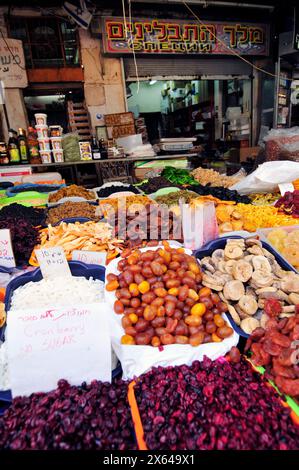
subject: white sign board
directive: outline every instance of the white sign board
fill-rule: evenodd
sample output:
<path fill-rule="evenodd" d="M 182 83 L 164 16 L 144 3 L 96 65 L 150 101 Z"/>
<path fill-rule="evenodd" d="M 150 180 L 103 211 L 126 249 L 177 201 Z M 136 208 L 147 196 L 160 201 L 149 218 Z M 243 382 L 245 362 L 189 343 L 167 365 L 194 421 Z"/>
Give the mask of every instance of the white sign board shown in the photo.
<path fill-rule="evenodd" d="M 111 382 L 111 345 L 108 321 L 109 308 L 106 303 L 95 303 L 67 307 L 30 310 L 12 310 L 8 313 L 7 322 L 6 338 L 8 349 L 8 359 L 12 396 L 29 395 L 35 392 L 46 392 L 56 388 L 58 380 L 65 379 L 72 385 L 79 385 L 84 381 L 98 380 Z"/>
<path fill-rule="evenodd" d="M 0 80 L 2 81 L 5 88 L 23 88 L 27 87 L 28 83 L 25 62 L 23 47 L 22 41 L 14 39 L 9 38 L 5 38 L 5 41 L 2 37 L 0 40 Z"/>
<path fill-rule="evenodd" d="M 74 250 L 72 253 L 72 260 L 75 261 L 79 261 L 88 264 L 92 264 L 106 266 L 106 260 L 107 254 L 105 251 L 103 252 L 83 251 L 79 250 Z"/>
<path fill-rule="evenodd" d="M 70 268 L 66 259 L 64 251 L 62 247 L 54 247 L 52 248 L 42 248 L 35 251 L 36 256 L 39 263 L 42 274 L 44 279 L 51 278 L 55 278 L 61 276 L 71 276 Z"/>
<path fill-rule="evenodd" d="M 0 266 L 2 266 L 8 268 L 12 268 L 16 266 L 11 240 L 10 231 L 9 229 L 1 229 L 0 232 Z"/>

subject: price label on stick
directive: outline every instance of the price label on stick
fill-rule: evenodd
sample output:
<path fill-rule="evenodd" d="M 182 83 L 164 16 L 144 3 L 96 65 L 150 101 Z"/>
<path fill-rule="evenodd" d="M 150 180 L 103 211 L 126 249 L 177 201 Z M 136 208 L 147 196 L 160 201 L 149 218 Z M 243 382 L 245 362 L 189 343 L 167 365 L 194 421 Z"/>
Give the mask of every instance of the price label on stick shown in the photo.
<path fill-rule="evenodd" d="M 280 192 L 283 197 L 286 192 L 292 192 L 294 191 L 294 187 L 292 183 L 283 183 L 285 184 L 280 184 L 278 185 L 279 187 Z"/>
<path fill-rule="evenodd" d="M 62 247 L 55 247 L 51 248 L 42 248 L 35 251 L 37 259 L 39 263 L 42 274 L 45 279 L 48 278 L 62 276 L 71 276 L 71 272 Z"/>
<path fill-rule="evenodd" d="M 16 267 L 15 259 L 12 246 L 10 231 L 9 229 L 1 229 L 0 232 L 0 266 L 6 267 L 7 268 L 11 268 Z"/>
<path fill-rule="evenodd" d="M 106 261 L 107 253 L 105 252 L 82 251 L 79 250 L 74 250 L 72 253 L 72 260 L 75 261 L 79 261 L 88 264 L 92 264 L 106 266 Z"/>
<path fill-rule="evenodd" d="M 84 380 L 88 383 L 94 380 L 111 381 L 111 344 L 109 328 L 109 316 L 110 308 L 104 301 L 99 303 L 85 304 L 64 307 L 9 311 L 8 315 L 6 337 L 11 388 L 13 397 L 20 395 L 29 395 L 35 392 L 47 392 L 57 387 L 57 382 L 62 378 L 68 380 L 71 385 L 80 385 Z"/>

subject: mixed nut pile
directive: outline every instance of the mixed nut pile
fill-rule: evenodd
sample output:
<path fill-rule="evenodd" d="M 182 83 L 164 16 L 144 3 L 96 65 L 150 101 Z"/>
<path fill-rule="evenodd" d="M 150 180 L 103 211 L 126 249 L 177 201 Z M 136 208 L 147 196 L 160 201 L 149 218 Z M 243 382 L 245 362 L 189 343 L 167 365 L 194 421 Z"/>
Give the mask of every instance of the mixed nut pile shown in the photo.
<path fill-rule="evenodd" d="M 281 302 L 281 309 L 280 318 L 291 316 L 295 313 L 295 305 L 299 303 L 299 275 L 291 271 L 283 270 L 270 252 L 264 248 L 259 240 L 252 238 L 246 240 L 242 239 L 228 239 L 225 248 L 215 250 L 212 255 L 201 260 L 201 267 L 203 272 L 202 284 L 217 292 L 222 301 L 226 303 L 230 314 L 235 322 L 245 333 L 250 334 L 257 328 L 265 325 L 269 315 L 261 312 L 264 308 L 266 299 L 272 298 Z"/>

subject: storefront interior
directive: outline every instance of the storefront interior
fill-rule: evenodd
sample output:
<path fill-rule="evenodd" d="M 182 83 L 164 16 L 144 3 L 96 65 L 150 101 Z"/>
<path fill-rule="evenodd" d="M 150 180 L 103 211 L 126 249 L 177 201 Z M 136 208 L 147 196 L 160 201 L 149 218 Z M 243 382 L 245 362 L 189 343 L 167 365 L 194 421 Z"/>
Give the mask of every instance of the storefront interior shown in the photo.
<path fill-rule="evenodd" d="M 196 142 L 207 150 L 211 150 L 216 144 L 222 148 L 230 148 L 236 146 L 250 146 L 251 136 L 251 102 L 252 84 L 250 79 L 237 79 L 210 79 L 158 80 L 152 79 L 139 81 L 139 87 L 137 81 L 127 81 L 126 87 L 128 110 L 134 113 L 135 118 L 143 117 L 146 123 L 149 139 L 152 144 L 162 138 L 196 137 Z"/>

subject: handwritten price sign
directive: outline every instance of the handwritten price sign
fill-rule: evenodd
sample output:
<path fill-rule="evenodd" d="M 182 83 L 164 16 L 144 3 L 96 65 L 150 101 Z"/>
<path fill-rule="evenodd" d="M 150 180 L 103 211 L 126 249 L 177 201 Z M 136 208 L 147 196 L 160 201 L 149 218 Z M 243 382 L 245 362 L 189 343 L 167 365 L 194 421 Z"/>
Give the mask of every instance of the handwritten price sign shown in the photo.
<path fill-rule="evenodd" d="M 0 232 L 0 266 L 6 267 L 8 268 L 12 268 L 16 266 L 11 240 L 10 231 L 9 229 L 1 229 Z"/>
<path fill-rule="evenodd" d="M 45 279 L 48 278 L 62 276 L 71 276 L 70 269 L 63 250 L 61 247 L 56 247 L 52 248 L 43 248 L 35 251 L 39 263 L 42 274 Z"/>
<path fill-rule="evenodd" d="M 10 377 L 13 396 L 26 395 L 41 391 L 46 392 L 56 388 L 59 379 L 65 378 L 73 385 L 79 385 L 84 381 L 89 382 L 93 380 L 111 381 L 111 346 L 108 321 L 109 309 L 105 303 L 94 303 L 67 307 L 39 310 L 10 311 L 8 317 L 6 339 L 7 341 Z"/>
<path fill-rule="evenodd" d="M 79 261 L 88 264 L 92 264 L 101 265 L 105 267 L 106 263 L 106 259 L 107 255 L 106 252 L 98 252 L 86 251 L 74 250 L 72 253 L 72 260 L 75 261 Z"/>

